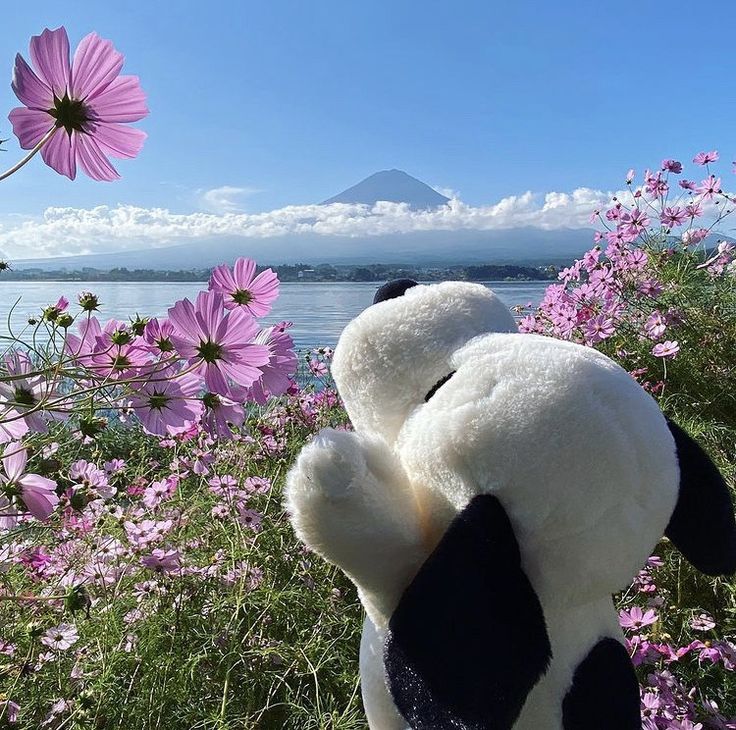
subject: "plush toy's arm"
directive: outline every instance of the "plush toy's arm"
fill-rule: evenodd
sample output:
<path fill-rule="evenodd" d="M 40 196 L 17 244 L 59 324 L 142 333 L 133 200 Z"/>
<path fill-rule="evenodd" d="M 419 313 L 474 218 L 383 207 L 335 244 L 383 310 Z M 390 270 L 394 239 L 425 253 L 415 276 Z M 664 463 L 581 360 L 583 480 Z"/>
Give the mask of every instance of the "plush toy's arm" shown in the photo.
<path fill-rule="evenodd" d="M 416 499 L 400 465 L 387 445 L 379 439 L 368 439 L 351 432 L 326 429 L 310 444 L 303 449 L 287 478 L 286 506 L 297 534 L 309 547 L 346 572 L 357 585 L 367 612 L 377 626 L 385 625 L 404 589 L 418 569 L 426 556 Z"/>

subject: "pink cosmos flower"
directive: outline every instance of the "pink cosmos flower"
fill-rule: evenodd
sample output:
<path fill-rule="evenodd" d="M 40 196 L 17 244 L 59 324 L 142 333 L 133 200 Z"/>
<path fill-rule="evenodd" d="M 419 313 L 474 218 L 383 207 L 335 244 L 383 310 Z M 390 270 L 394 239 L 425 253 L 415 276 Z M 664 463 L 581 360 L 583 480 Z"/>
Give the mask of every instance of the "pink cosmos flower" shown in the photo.
<path fill-rule="evenodd" d="M 263 329 L 259 332 L 254 341 L 259 344 L 265 345 L 269 350 L 269 361 L 261 367 L 262 375 L 250 388 L 248 396 L 257 403 L 264 405 L 269 397 L 284 394 L 291 383 L 291 377 L 297 369 L 297 359 L 292 338 L 286 331 L 290 323 L 282 322 L 277 325 Z"/>
<path fill-rule="evenodd" d="M 717 194 L 721 192 L 721 178 L 717 178 L 713 175 L 711 175 L 702 181 L 694 190 L 701 195 L 701 200 L 712 199 Z"/>
<path fill-rule="evenodd" d="M 574 329 L 577 324 L 577 311 L 574 307 L 567 305 L 563 305 L 550 312 L 550 319 L 554 326 L 555 334 L 565 339 L 571 339 Z"/>
<path fill-rule="evenodd" d="M 230 390 L 227 378 L 244 387 L 252 385 L 261 375 L 260 367 L 268 363 L 270 356 L 268 347 L 252 342 L 258 330 L 255 320 L 244 307 L 223 314 L 223 295 L 215 291 L 206 291 L 198 294 L 195 304 L 186 299 L 179 301 L 169 311 L 169 319 L 175 327 L 171 339 L 181 357 L 187 360 L 195 372 L 202 376 L 208 389 L 220 395 L 228 395 Z"/>
<path fill-rule="evenodd" d="M 105 323 L 104 329 L 96 318 L 92 316 L 82 321 L 78 328 L 81 337 L 71 333 L 66 334 L 65 350 L 68 355 L 103 378 L 122 379 L 132 376 L 151 359 L 149 351 L 124 322 L 112 319 Z"/>
<path fill-rule="evenodd" d="M 69 307 L 69 301 L 63 296 L 61 296 L 55 305 L 49 305 L 43 309 L 43 317 L 47 320 L 51 322 L 55 321 L 59 316 L 62 313 Z"/>
<path fill-rule="evenodd" d="M 312 374 L 318 377 L 324 376 L 328 373 L 328 369 L 327 365 L 323 362 L 316 358 L 312 358 L 309 362 L 309 368 Z"/>
<path fill-rule="evenodd" d="M 96 338 L 94 349 L 91 356 L 85 364 L 94 372 L 107 379 L 124 379 L 135 376 L 151 360 L 149 351 L 140 343 L 136 337 L 125 324 L 111 320 L 105 327 L 105 331 Z"/>
<path fill-rule="evenodd" d="M 693 162 L 700 165 L 705 165 L 711 162 L 716 162 L 719 158 L 719 154 L 716 150 L 708 152 L 700 152 L 693 158 Z"/>
<path fill-rule="evenodd" d="M 5 371 L 16 378 L 0 383 L 0 402 L 7 401 L 13 409 L 18 411 L 24 415 L 24 419 L 29 429 L 39 433 L 46 433 L 48 430 L 45 418 L 56 420 L 64 420 L 68 415 L 57 408 L 49 410 L 42 408 L 44 404 L 59 398 L 61 394 L 57 387 L 57 383 L 46 379 L 43 375 L 36 374 L 36 369 L 27 353 L 20 351 L 16 351 L 4 356 Z"/>
<path fill-rule="evenodd" d="M 612 320 L 603 313 L 587 321 L 584 328 L 584 334 L 587 344 L 594 345 L 612 336 L 615 332 L 615 326 Z"/>
<path fill-rule="evenodd" d="M 27 462 L 27 451 L 18 442 L 11 442 L 5 448 L 2 458 L 5 475 L 0 475 L 0 482 L 5 488 L 17 493 L 27 509 L 33 516 L 42 521 L 48 519 L 59 501 L 56 491 L 56 482 L 33 473 L 24 473 Z"/>
<path fill-rule="evenodd" d="M 268 478 L 260 477 L 249 477 L 244 480 L 243 486 L 246 493 L 259 495 L 266 494 L 271 490 L 272 483 Z"/>
<path fill-rule="evenodd" d="M 712 617 L 704 613 L 691 619 L 690 625 L 692 629 L 699 631 L 708 631 L 715 628 L 716 624 Z"/>
<path fill-rule="evenodd" d="M 173 526 L 172 520 L 159 520 L 159 521 L 144 519 L 137 523 L 130 521 L 125 521 L 123 524 L 127 538 L 131 544 L 138 548 L 142 548 L 147 546 L 151 543 L 160 542 Z"/>
<path fill-rule="evenodd" d="M 708 230 L 704 228 L 700 228 L 696 229 L 691 229 L 683 233 L 681 238 L 684 246 L 696 245 L 705 239 L 708 235 Z"/>
<path fill-rule="evenodd" d="M 619 224 L 615 230 L 606 232 L 605 237 L 609 245 L 618 245 L 620 246 L 629 241 L 636 240 L 637 234 L 630 234 L 628 230 L 623 225 Z"/>
<path fill-rule="evenodd" d="M 624 233 L 627 233 L 635 238 L 646 229 L 650 222 L 643 210 L 637 208 L 622 215 L 622 223 L 624 227 Z"/>
<path fill-rule="evenodd" d="M 78 641 L 79 637 L 76 627 L 73 624 L 63 623 L 50 629 L 41 637 L 41 643 L 57 651 L 65 651 Z"/>
<path fill-rule="evenodd" d="M 150 555 L 141 558 L 141 562 L 145 567 L 158 572 L 167 573 L 179 571 L 181 568 L 181 557 L 178 550 L 170 550 L 166 551 L 159 548 L 155 548 Z"/>
<path fill-rule="evenodd" d="M 256 511 L 248 508 L 242 503 L 235 505 L 238 512 L 238 521 L 246 527 L 256 532 L 260 530 L 263 517 L 263 515 Z"/>
<path fill-rule="evenodd" d="M 174 351 L 174 346 L 170 338 L 174 331 L 174 328 L 170 321 L 165 319 L 161 321 L 153 317 L 146 325 L 144 330 L 143 337 L 153 353 L 166 356 L 165 355 Z"/>
<path fill-rule="evenodd" d="M 644 332 L 649 338 L 655 340 L 662 336 L 666 329 L 666 321 L 660 312 L 655 310 L 648 318 L 644 325 Z"/>
<path fill-rule="evenodd" d="M 279 283 L 277 275 L 269 268 L 256 276 L 256 262 L 250 259 L 240 258 L 236 260 L 232 270 L 224 264 L 214 269 L 209 282 L 209 289 L 223 295 L 225 307 L 230 310 L 242 307 L 256 317 L 265 316 L 271 309 L 272 302 L 278 297 Z"/>
<path fill-rule="evenodd" d="M 111 474 L 116 474 L 122 472 L 126 466 L 126 462 L 122 459 L 115 458 L 111 460 L 104 462 L 103 466 L 106 473 Z"/>
<path fill-rule="evenodd" d="M 619 613 L 619 622 L 622 627 L 633 630 L 638 630 L 648 625 L 654 624 L 658 619 L 656 612 L 650 608 L 644 612 L 638 606 L 634 606 L 628 611 L 622 609 Z"/>
<path fill-rule="evenodd" d="M 683 168 L 681 162 L 671 159 L 664 159 L 661 164 L 662 170 L 668 171 L 677 174 L 681 173 Z"/>
<path fill-rule="evenodd" d="M 642 281 L 638 286 L 637 290 L 640 294 L 654 298 L 660 295 L 664 290 L 663 284 L 654 279 L 649 278 Z"/>
<path fill-rule="evenodd" d="M 597 246 L 585 253 L 582 260 L 583 266 L 589 273 L 595 268 L 598 263 L 601 253 L 601 248 Z"/>
<path fill-rule="evenodd" d="M 144 491 L 142 502 L 150 509 L 154 509 L 162 502 L 167 499 L 175 492 L 178 487 L 179 481 L 175 476 L 170 476 L 162 481 L 153 481 Z"/>
<path fill-rule="evenodd" d="M 667 341 L 656 344 L 652 349 L 652 354 L 657 357 L 668 358 L 674 358 L 680 350 L 679 343 L 676 341 Z"/>
<path fill-rule="evenodd" d="M 685 206 L 684 210 L 688 217 L 693 218 L 699 217 L 703 215 L 703 209 L 699 202 L 695 202 L 689 204 Z"/>
<path fill-rule="evenodd" d="M 16 56 L 12 87 L 23 106 L 12 110 L 9 117 L 22 149 L 33 149 L 52 128 L 53 134 L 40 150 L 45 163 L 61 174 L 74 180 L 78 163 L 88 176 L 95 180 L 109 181 L 120 177 L 106 156 L 133 158 L 139 153 L 146 137 L 144 132 L 125 124 L 141 120 L 148 112 L 138 76 L 120 76 L 124 56 L 116 51 L 111 42 L 92 32 L 82 39 L 70 64 L 69 41 L 65 27 L 54 30 L 45 29 L 40 36 L 32 36 L 30 43 L 31 68 L 20 55 Z"/>
<path fill-rule="evenodd" d="M 69 473 L 69 479 L 74 482 L 78 489 L 80 486 L 94 498 L 98 498 L 111 499 L 117 492 L 117 488 L 110 484 L 107 473 L 95 464 L 82 459 L 75 462 L 70 466 Z"/>
<path fill-rule="evenodd" d="M 647 170 L 645 174 L 645 190 L 651 195 L 656 197 L 664 195 L 669 189 L 667 182 L 662 177 L 662 172 L 651 173 Z"/>
<path fill-rule="evenodd" d="M 173 366 L 160 367 L 147 371 L 148 378 L 145 382 L 132 385 L 133 395 L 129 402 L 129 406 L 134 409 L 146 432 L 157 435 L 174 434 L 185 428 L 187 424 L 196 421 L 202 413 L 202 404 L 197 398 L 201 389 L 201 380 L 192 374 L 186 373 L 180 375 Z"/>
<path fill-rule="evenodd" d="M 240 399 L 244 400 L 245 394 L 236 389 L 235 394 L 231 393 L 231 397 L 213 393 L 206 393 L 202 399 L 205 410 L 201 420 L 205 428 L 211 435 L 226 439 L 233 439 L 233 432 L 230 425 L 241 426 L 245 420 L 245 412 L 242 405 L 234 395 L 240 396 Z"/>
<path fill-rule="evenodd" d="M 660 216 L 660 220 L 663 225 L 668 228 L 671 228 L 682 225 L 685 221 L 687 217 L 687 212 L 679 207 L 675 206 L 673 207 L 665 207 Z"/>
<path fill-rule="evenodd" d="M 18 721 L 19 713 L 21 706 L 13 700 L 0 699 L 0 718 L 2 718 L 9 724 L 14 724 Z"/>
<path fill-rule="evenodd" d="M 678 184 L 682 188 L 686 190 L 694 190 L 695 188 L 696 183 L 694 181 L 686 180 L 680 180 Z"/>
<path fill-rule="evenodd" d="M 653 692 L 644 692 L 641 698 L 641 710 L 642 720 L 646 720 L 655 717 L 660 706 L 660 700 L 657 694 Z M 656 724 L 650 727 L 656 728 Z"/>

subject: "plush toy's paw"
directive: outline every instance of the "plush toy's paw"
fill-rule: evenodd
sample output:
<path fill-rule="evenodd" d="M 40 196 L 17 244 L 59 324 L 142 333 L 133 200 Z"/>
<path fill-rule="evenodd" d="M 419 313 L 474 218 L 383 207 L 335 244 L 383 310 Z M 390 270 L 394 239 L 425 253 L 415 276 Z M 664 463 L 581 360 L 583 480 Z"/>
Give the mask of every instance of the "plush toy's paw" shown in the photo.
<path fill-rule="evenodd" d="M 384 623 L 406 585 L 426 556 L 416 498 L 399 462 L 385 442 L 377 438 L 368 438 L 349 432 L 326 429 L 303 449 L 287 477 L 285 493 L 287 511 L 298 537 L 313 550 L 342 568 L 358 586 L 367 611 L 376 625 Z"/>
<path fill-rule="evenodd" d="M 302 450 L 292 472 L 292 483 L 300 482 L 303 489 L 317 491 L 328 497 L 335 499 L 345 497 L 351 488 L 359 484 L 365 479 L 367 468 L 359 439 L 354 433 L 332 429 L 323 429 L 313 441 Z"/>

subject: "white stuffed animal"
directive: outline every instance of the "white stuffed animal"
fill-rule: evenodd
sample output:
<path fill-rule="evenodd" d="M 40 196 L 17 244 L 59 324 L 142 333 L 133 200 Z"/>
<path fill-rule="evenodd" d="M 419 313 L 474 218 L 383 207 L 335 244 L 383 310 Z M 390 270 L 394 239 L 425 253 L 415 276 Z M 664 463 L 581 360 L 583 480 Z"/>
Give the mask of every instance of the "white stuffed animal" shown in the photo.
<path fill-rule="evenodd" d="M 483 285 L 459 282 L 424 285 L 401 279 L 381 287 L 373 304 L 344 329 L 335 352 L 332 372 L 355 431 L 325 430 L 303 449 L 287 479 L 286 504 L 298 536 L 315 551 L 342 568 L 355 584 L 366 612 L 360 663 L 364 704 L 371 730 L 633 730 L 641 727 L 638 686 L 610 596 L 630 583 L 664 532 L 695 566 L 711 575 L 736 571 L 736 526 L 727 486 L 704 452 L 679 428 L 666 420 L 653 399 L 620 367 L 594 349 L 539 336 L 517 333 L 512 316 L 496 296 Z"/>

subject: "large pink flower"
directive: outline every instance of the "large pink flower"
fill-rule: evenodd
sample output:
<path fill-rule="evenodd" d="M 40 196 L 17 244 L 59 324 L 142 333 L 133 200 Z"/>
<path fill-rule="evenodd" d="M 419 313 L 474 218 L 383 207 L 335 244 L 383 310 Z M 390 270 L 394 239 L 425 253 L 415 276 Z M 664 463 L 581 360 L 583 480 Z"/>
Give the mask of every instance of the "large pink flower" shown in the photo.
<path fill-rule="evenodd" d="M 147 135 L 141 130 L 131 127 L 125 123 L 140 121 L 148 112 L 138 76 L 119 75 L 125 58 L 113 46 L 111 41 L 102 39 L 94 32 L 82 38 L 71 62 L 68 36 L 64 26 L 54 30 L 45 29 L 41 35 L 31 37 L 30 56 L 33 68 L 18 54 L 15 61 L 12 87 L 17 97 L 26 106 L 13 109 L 8 116 L 22 148 L 31 149 L 54 127 L 56 132 L 40 151 L 44 161 L 59 173 L 74 180 L 78 163 L 90 178 L 107 181 L 116 179 L 120 176 L 106 157 L 134 158 L 140 151 Z"/>
<path fill-rule="evenodd" d="M 252 385 L 262 374 L 261 367 L 270 361 L 270 352 L 268 346 L 253 343 L 253 339 L 258 332 L 258 327 L 252 316 L 243 308 L 223 313 L 223 296 L 215 291 L 199 292 L 194 304 L 187 299 L 179 301 L 169 311 L 169 318 L 175 329 L 170 338 L 180 356 L 188 361 L 192 371 L 202 376 L 208 389 L 220 395 L 228 395 L 230 391 L 228 379 L 244 387 Z"/>
<path fill-rule="evenodd" d="M 155 435 L 175 434 L 185 429 L 188 423 L 195 422 L 201 414 L 203 409 L 202 403 L 197 397 L 201 389 L 201 380 L 190 373 L 179 374 L 173 366 L 162 367 L 153 365 L 142 374 L 149 378 L 141 384 L 132 386 L 133 395 L 129 403 L 130 407 L 134 409 L 146 431 Z"/>

